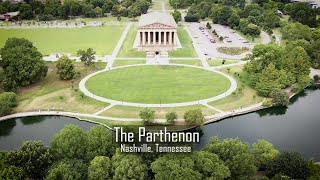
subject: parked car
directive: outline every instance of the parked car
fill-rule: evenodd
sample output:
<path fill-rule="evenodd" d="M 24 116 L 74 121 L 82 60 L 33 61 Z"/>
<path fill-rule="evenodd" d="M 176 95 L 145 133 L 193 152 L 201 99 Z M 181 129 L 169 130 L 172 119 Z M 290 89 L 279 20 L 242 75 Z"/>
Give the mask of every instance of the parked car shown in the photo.
<path fill-rule="evenodd" d="M 216 43 L 217 42 L 213 39 L 210 39 L 211 44 L 212 43 Z"/>
<path fill-rule="evenodd" d="M 226 38 L 226 42 L 231 43 L 232 41 L 233 40 L 227 39 Z"/>
<path fill-rule="evenodd" d="M 249 43 L 249 41 L 243 41 L 243 43 Z"/>

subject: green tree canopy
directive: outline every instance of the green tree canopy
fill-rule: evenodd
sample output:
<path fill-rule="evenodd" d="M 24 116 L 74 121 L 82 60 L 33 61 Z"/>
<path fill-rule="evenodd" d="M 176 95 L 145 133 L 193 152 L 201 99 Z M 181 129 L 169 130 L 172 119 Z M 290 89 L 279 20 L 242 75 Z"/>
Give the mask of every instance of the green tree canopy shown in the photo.
<path fill-rule="evenodd" d="M 145 110 L 140 111 L 139 115 L 141 119 L 145 122 L 150 122 L 154 120 L 155 116 L 155 111 L 148 108 L 143 109 Z"/>
<path fill-rule="evenodd" d="M 114 155 L 112 159 L 114 174 L 113 179 L 117 180 L 128 179 L 146 179 L 148 175 L 147 171 L 147 167 L 144 163 L 141 157 L 133 154 L 121 154 L 118 148 L 117 151 L 115 155 Z"/>
<path fill-rule="evenodd" d="M 5 157 L 5 164 L 15 166 L 19 168 L 22 168 L 23 170 L 29 178 L 34 179 L 42 179 L 46 174 L 48 169 L 52 162 L 52 157 L 50 153 L 48 148 L 44 146 L 42 142 L 38 141 L 26 141 L 28 142 L 24 142 L 21 148 L 17 150 L 11 151 L 8 152 Z M 22 171 L 15 168 L 11 169 L 13 170 L 23 174 Z"/>
<path fill-rule="evenodd" d="M 115 150 L 115 147 L 112 140 L 112 133 L 110 130 L 103 126 L 93 126 L 87 133 L 88 141 L 87 158 L 88 160 L 92 160 L 94 157 L 99 156 L 103 156 L 110 157 L 114 154 Z"/>
<path fill-rule="evenodd" d="M 86 164 L 79 160 L 76 160 L 66 159 L 61 161 L 60 161 L 53 165 L 49 171 L 48 176 L 47 174 L 46 180 L 55 180 L 59 179 L 68 180 L 83 179 L 87 179 L 87 170 L 88 168 Z"/>
<path fill-rule="evenodd" d="M 6 42 L 4 47 L 1 50 L 1 56 L 2 60 L 0 60 L 0 66 L 3 68 L 5 77 L 3 81 L 3 85 L 6 91 L 13 91 L 19 86 L 26 86 L 38 81 L 47 75 L 48 68 L 45 63 L 42 59 L 41 53 L 35 48 L 31 42 L 25 39 L 21 38 L 22 39 L 16 38 L 9 38 Z"/>
<path fill-rule="evenodd" d="M 51 143 L 51 148 L 54 154 L 56 159 L 66 158 L 75 159 L 84 159 L 87 151 L 88 143 L 87 135 L 84 133 L 80 127 L 73 125 L 66 125 L 60 132 L 55 135 Z"/>
<path fill-rule="evenodd" d="M 189 124 L 195 125 L 198 126 L 203 126 L 204 121 L 205 119 L 203 115 L 201 110 L 199 109 L 191 109 L 193 110 L 189 110 L 185 112 L 184 117 L 185 121 Z"/>
<path fill-rule="evenodd" d="M 79 57 L 80 55 L 80 59 L 86 66 L 90 66 L 94 64 L 95 56 L 94 57 L 95 53 L 95 50 L 94 52 L 92 48 L 90 48 L 86 50 L 79 50 L 77 53 Z"/>
<path fill-rule="evenodd" d="M 222 179 L 226 178 L 230 176 L 230 172 L 228 169 L 216 154 L 211 153 L 203 151 L 198 151 L 200 152 L 195 152 L 191 154 L 172 154 L 174 153 L 167 154 L 159 158 L 151 164 L 151 168 L 155 175 L 155 179 L 159 180 L 174 179 L 217 179 Z"/>
<path fill-rule="evenodd" d="M 248 144 L 244 143 L 238 139 L 225 139 L 221 141 L 216 137 L 214 137 L 209 143 L 204 150 L 214 154 L 218 155 L 221 160 L 224 161 L 225 165 L 230 168 L 229 169 L 231 173 L 231 178 L 235 179 L 248 179 L 253 176 L 256 172 L 257 169 L 254 164 L 254 158 L 252 154 L 250 153 L 249 149 Z"/>
<path fill-rule="evenodd" d="M 20 167 L 12 166 L 12 165 L 10 166 L 1 168 L 0 171 L 0 179 L 3 180 L 18 180 L 25 179 L 27 177 L 26 174 L 22 168 Z"/>
<path fill-rule="evenodd" d="M 102 156 L 96 156 L 90 163 L 88 170 L 88 179 L 91 180 L 97 180 L 108 179 L 112 179 L 112 166 L 111 161 L 108 157 Z"/>
<path fill-rule="evenodd" d="M 75 71 L 73 63 L 71 59 L 70 59 L 66 56 L 62 56 L 57 62 L 57 66 L 56 64 L 57 70 L 58 68 L 57 74 L 59 74 L 59 78 L 62 80 L 68 80 L 73 79 L 74 75 L 75 75 Z"/>
<path fill-rule="evenodd" d="M 272 160 L 270 164 L 267 168 L 267 176 L 270 177 L 275 176 L 273 175 L 280 174 L 295 179 L 306 179 L 307 175 L 308 168 L 308 164 L 300 154 L 296 152 L 284 152 Z"/>
<path fill-rule="evenodd" d="M 301 39 L 306 39 L 304 40 L 310 41 L 312 37 L 312 30 L 307 26 L 297 22 L 298 23 L 290 23 L 282 28 L 281 30 L 282 36 L 282 38 L 291 41 Z"/>
<path fill-rule="evenodd" d="M 176 9 L 175 9 L 173 13 L 172 14 L 173 17 L 176 23 L 177 23 L 182 20 L 182 16 L 180 11 Z"/>
<path fill-rule="evenodd" d="M 0 94 L 0 115 L 4 115 L 10 113 L 12 109 L 13 108 L 17 105 L 16 96 L 16 94 L 12 92 L 5 92 Z"/>
<path fill-rule="evenodd" d="M 253 144 L 252 147 L 252 153 L 254 157 L 255 161 L 255 165 L 261 169 L 265 169 L 270 162 L 276 157 L 279 155 L 279 151 L 274 148 L 272 144 L 265 140 L 259 140 Z"/>

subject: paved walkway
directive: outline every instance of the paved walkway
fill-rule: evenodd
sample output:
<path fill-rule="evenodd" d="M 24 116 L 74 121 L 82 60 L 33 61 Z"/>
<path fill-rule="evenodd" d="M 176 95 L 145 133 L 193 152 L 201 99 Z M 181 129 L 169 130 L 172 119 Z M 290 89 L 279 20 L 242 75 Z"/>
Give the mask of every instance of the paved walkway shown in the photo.
<path fill-rule="evenodd" d="M 107 68 L 111 68 L 115 59 L 117 56 L 124 41 L 133 23 L 131 22 L 130 21 L 127 25 L 127 26 L 122 35 L 116 46 L 114 50 L 106 67 Z"/>
<path fill-rule="evenodd" d="M 260 34 L 261 38 L 261 43 L 264 44 L 269 44 L 271 42 L 271 38 L 270 37 L 266 32 L 262 31 L 261 32 L 261 36 Z"/>
<path fill-rule="evenodd" d="M 90 97 L 99 101 L 110 103 L 110 104 L 130 106 L 137 107 L 177 107 L 194 105 L 201 104 L 206 104 L 209 102 L 215 101 L 224 98 L 229 95 L 236 90 L 237 86 L 237 83 L 235 79 L 228 75 L 209 67 L 202 67 L 190 65 L 174 64 L 169 64 L 167 65 L 180 66 L 189 67 L 207 70 L 221 75 L 227 78 L 231 83 L 230 88 L 225 92 L 219 95 L 209 98 L 196 101 L 178 103 L 162 104 L 152 104 L 138 103 L 124 102 L 110 99 L 98 96 L 92 93 L 88 90 L 86 88 L 85 84 L 87 80 L 96 75 L 100 73 L 110 71 L 110 69 L 106 69 L 101 71 L 96 72 L 87 76 L 81 80 L 79 84 L 79 88 L 85 95 Z M 112 68 L 112 70 L 129 67 L 144 66 L 149 65 L 147 64 L 137 64 L 135 65 L 131 65 L 116 67 Z M 161 64 L 155 64 L 158 65 L 163 65 Z"/>

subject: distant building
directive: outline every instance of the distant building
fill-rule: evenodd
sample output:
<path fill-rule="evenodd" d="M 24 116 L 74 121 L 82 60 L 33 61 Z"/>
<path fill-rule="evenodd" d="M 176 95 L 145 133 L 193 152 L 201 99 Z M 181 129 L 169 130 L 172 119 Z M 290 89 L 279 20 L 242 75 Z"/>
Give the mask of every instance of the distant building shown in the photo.
<path fill-rule="evenodd" d="M 19 3 L 23 2 L 23 0 L 3 0 L 1 1 L 5 2 L 9 1 L 8 2 L 16 4 Z"/>
<path fill-rule="evenodd" d="M 4 21 L 5 20 L 11 20 L 17 18 L 19 16 L 19 12 L 8 12 L 10 13 L 2 14 L 0 16 L 0 20 Z"/>
<path fill-rule="evenodd" d="M 297 2 L 306 2 L 310 4 L 313 8 L 317 8 L 320 7 L 320 0 L 292 0 L 290 1 L 294 3 Z"/>
<path fill-rule="evenodd" d="M 141 16 L 138 26 L 138 48 L 142 50 L 149 51 L 165 51 L 174 50 L 178 47 L 177 25 L 175 21 L 172 16 L 159 12 L 154 12 L 146 14 Z"/>

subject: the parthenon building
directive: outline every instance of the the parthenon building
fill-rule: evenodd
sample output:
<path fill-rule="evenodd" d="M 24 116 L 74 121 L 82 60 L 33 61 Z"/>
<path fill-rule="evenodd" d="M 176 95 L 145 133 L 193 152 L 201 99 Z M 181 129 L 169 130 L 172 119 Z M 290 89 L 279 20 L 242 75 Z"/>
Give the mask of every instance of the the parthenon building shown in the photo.
<path fill-rule="evenodd" d="M 180 46 L 180 43 L 178 39 L 177 32 L 177 25 L 172 16 L 159 12 L 153 12 L 141 16 L 140 20 L 138 24 L 138 30 L 136 42 L 136 47 L 141 50 L 150 51 L 165 51 L 174 50 Z"/>

